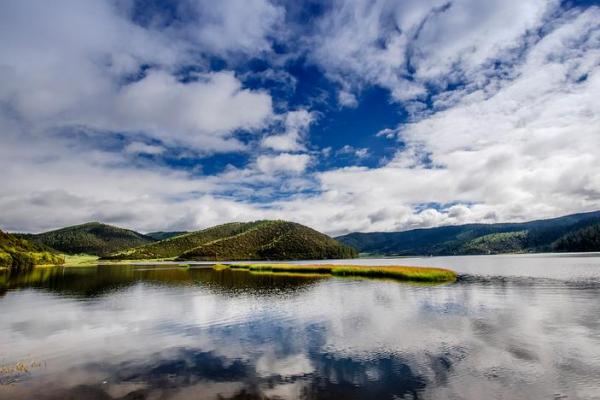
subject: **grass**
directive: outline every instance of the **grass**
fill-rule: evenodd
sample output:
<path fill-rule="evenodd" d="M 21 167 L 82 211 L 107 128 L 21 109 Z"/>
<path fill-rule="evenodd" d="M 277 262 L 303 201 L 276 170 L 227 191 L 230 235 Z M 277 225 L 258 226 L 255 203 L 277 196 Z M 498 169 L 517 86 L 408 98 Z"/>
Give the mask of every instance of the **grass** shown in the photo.
<path fill-rule="evenodd" d="M 216 271 L 220 271 L 224 270 L 229 269 L 229 266 L 224 264 L 215 264 L 213 267 L 214 270 Z"/>
<path fill-rule="evenodd" d="M 218 264 L 213 268 L 221 270 L 227 268 L 257 272 L 309 274 L 323 274 L 335 276 L 345 276 L 375 278 L 384 278 L 402 281 L 423 282 L 451 282 L 455 281 L 457 276 L 455 272 L 447 269 L 423 267 L 391 266 L 370 266 L 344 265 L 305 265 L 283 264 L 234 264 L 230 265 Z"/>
<path fill-rule="evenodd" d="M 79 254 L 75 255 L 65 255 L 65 261 L 64 266 L 68 267 L 71 266 L 85 266 L 96 265 L 98 261 L 99 257 L 94 255 L 86 254 Z"/>
<path fill-rule="evenodd" d="M 106 260 L 94 255 L 86 254 L 79 254 L 77 255 L 65 255 L 65 267 L 83 267 L 87 266 L 110 265 L 129 265 L 137 263 L 149 264 L 153 262 L 172 261 L 173 258 L 142 259 L 112 260 Z M 189 267 L 189 264 L 183 263 L 178 264 L 179 267 Z"/>

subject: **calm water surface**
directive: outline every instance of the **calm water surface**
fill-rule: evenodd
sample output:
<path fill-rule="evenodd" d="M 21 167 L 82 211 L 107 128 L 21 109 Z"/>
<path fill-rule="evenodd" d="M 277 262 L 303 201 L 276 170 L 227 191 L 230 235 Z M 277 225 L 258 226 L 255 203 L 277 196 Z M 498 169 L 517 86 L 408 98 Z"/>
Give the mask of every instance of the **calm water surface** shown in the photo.
<path fill-rule="evenodd" d="M 39 269 L 26 276 L 0 275 L 0 399 L 496 399 L 600 399 L 600 254 L 570 255 L 489 256 L 404 259 L 360 260 L 356 263 L 444 266 L 461 272 L 460 282 L 438 286 L 417 286 L 388 281 L 256 275 L 241 271 L 217 271 L 200 267 L 187 269 L 170 266 L 154 266 Z"/>

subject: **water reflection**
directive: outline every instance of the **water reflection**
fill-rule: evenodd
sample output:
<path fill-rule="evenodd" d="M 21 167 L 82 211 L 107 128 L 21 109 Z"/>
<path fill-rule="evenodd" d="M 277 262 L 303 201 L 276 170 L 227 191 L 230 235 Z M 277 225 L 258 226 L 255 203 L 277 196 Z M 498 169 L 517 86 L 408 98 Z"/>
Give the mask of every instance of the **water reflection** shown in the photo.
<path fill-rule="evenodd" d="M 270 293 L 277 294 L 297 289 L 317 282 L 317 277 L 303 277 L 291 279 L 285 275 L 253 275 L 230 270 L 214 271 L 210 266 L 193 268 L 173 266 L 114 266 L 105 266 L 71 268 L 57 267 L 39 268 L 27 273 L 11 274 L 7 271 L 0 271 L 0 286 L 4 293 L 9 289 L 35 288 L 63 294 L 76 295 L 85 297 L 101 295 L 139 283 L 144 282 L 157 285 L 178 286 L 189 286 L 200 285 L 206 289 L 214 289 L 220 292 L 229 292 L 236 293 L 250 290 L 257 293 L 266 294 Z"/>
<path fill-rule="evenodd" d="M 568 397 L 582 399 L 598 399 L 600 383 L 599 287 L 561 279 L 471 279 L 450 285 L 430 287 L 402 285 L 395 282 L 257 275 L 241 272 L 173 268 L 113 268 L 50 270 L 27 276 L 4 279 L 7 291 L 0 301 L 0 365 L 7 366 L 35 361 L 41 364 L 24 373 L 1 374 L 0 398 L 185 399 L 242 399 L 275 398 L 338 399 L 391 398 L 464 399 L 499 398 L 523 399 Z"/>

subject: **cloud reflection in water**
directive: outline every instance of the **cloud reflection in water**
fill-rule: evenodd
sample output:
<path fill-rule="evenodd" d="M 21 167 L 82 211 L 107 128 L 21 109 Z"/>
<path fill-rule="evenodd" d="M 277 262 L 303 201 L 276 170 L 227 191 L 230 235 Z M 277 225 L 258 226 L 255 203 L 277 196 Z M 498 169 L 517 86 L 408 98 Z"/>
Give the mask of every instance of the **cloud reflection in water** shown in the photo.
<path fill-rule="evenodd" d="M 22 279 L 0 299 L 0 350 L 3 365 L 34 359 L 43 361 L 43 366 L 19 377 L 16 383 L 0 386 L 0 398 L 165 398 L 174 399 L 211 398 L 242 399 L 265 398 L 352 399 L 375 398 L 499 398 L 541 398 L 563 395 L 578 398 L 593 398 L 600 374 L 600 343 L 597 316 L 600 311 L 599 303 L 589 300 L 598 294 L 598 287 L 578 288 L 566 283 L 519 285 L 517 281 L 467 282 L 444 286 L 412 286 L 386 281 L 257 276 L 244 272 L 201 270 L 123 270 L 109 269 L 66 271 L 40 279 Z"/>

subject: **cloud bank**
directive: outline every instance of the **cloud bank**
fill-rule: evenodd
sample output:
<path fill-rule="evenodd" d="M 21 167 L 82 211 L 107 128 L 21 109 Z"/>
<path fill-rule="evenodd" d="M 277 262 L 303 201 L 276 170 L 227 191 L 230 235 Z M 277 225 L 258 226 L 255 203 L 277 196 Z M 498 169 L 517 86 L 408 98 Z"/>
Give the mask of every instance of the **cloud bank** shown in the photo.
<path fill-rule="evenodd" d="M 180 2 L 171 12 L 128 2 L 62 0 L 50 3 L 27 1 L 0 4 L 0 128 L 0 165 L 5 177 L 0 193 L 0 227 L 14 231 L 38 231 L 96 219 L 141 230 L 196 229 L 227 221 L 272 218 L 295 220 L 334 235 L 354 231 L 386 231 L 471 222 L 520 221 L 600 208 L 600 104 L 600 8 L 593 6 L 569 8 L 555 1 L 510 1 L 481 3 L 476 1 L 335 1 L 300 24 L 298 4 L 261 0 L 239 3 Z M 365 132 L 350 125 L 336 137 L 326 128 L 339 109 L 361 113 L 362 93 L 372 87 L 382 88 L 403 115 L 396 126 Z M 379 156 L 370 138 L 392 149 L 392 156 Z M 297 69 L 299 64 L 316 69 L 318 78 Z M 264 65 L 258 72 L 247 72 L 257 64 Z M 366 112 L 361 118 L 375 118 Z"/>

